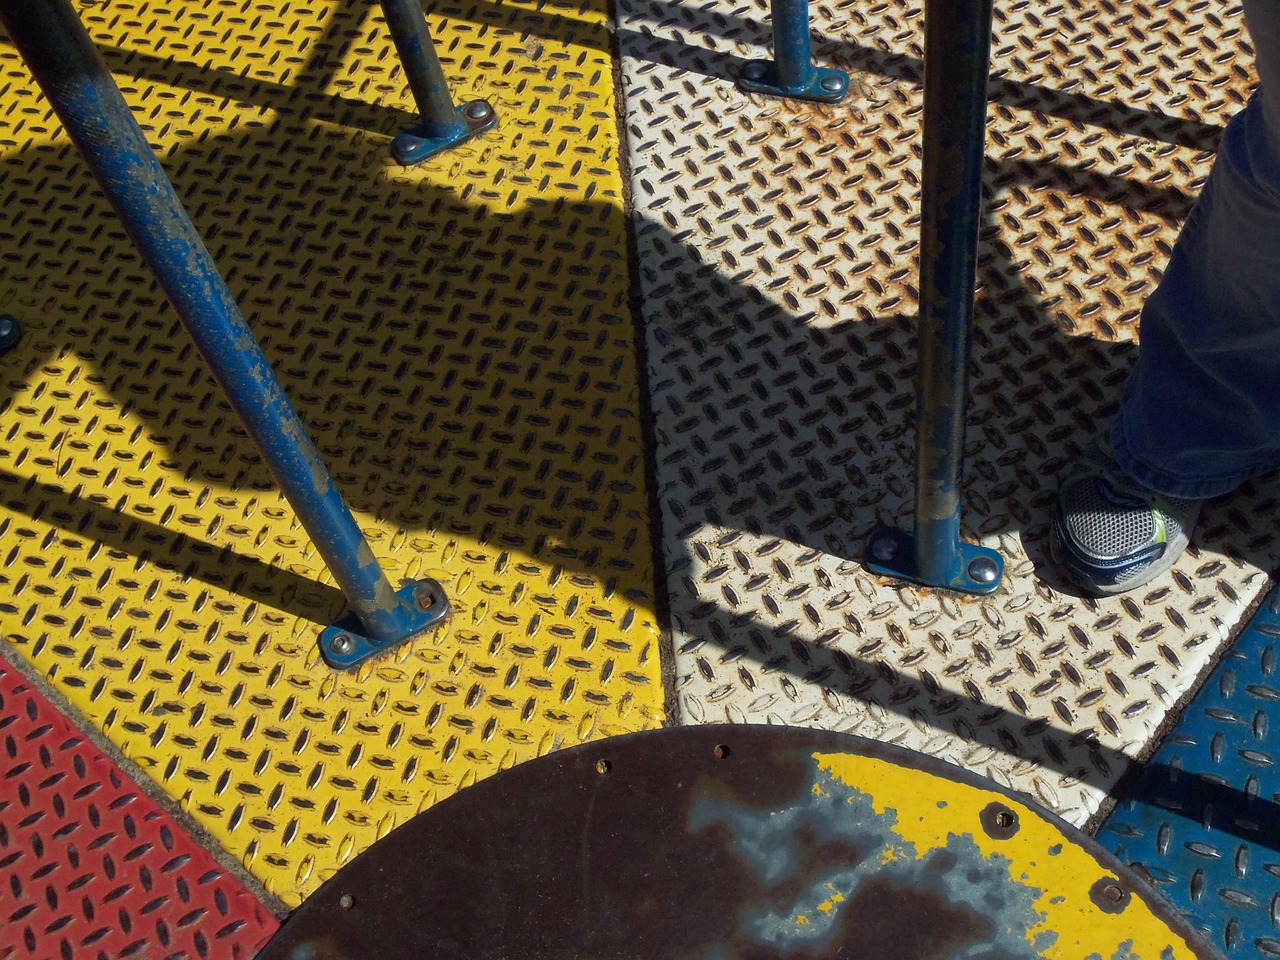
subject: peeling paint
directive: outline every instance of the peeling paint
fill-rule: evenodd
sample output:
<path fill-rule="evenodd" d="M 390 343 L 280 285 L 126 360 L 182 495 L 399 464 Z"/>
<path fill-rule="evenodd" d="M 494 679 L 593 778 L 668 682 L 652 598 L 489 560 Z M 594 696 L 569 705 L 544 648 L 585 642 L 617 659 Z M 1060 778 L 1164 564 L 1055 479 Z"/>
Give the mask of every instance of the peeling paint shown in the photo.
<path fill-rule="evenodd" d="M 1063 844 L 1060 829 L 1042 814 L 1011 802 L 1002 794 L 961 783 L 939 780 L 932 786 L 922 781 L 922 773 L 876 759 L 848 754 L 815 755 L 814 759 L 827 779 L 823 788 L 832 793 L 839 782 L 851 791 L 849 803 L 862 803 L 857 786 L 875 785 L 874 795 L 864 795 L 877 816 L 888 817 L 903 846 L 921 859 L 940 851 L 966 851 L 974 863 L 1001 864 L 1005 874 L 997 888 L 1000 897 L 1016 896 L 1013 890 L 1036 891 L 1030 909 L 1013 919 L 1002 913 L 1000 922 L 1024 923 L 1025 938 L 1038 956 L 1077 960 L 1102 944 L 1110 944 L 1099 955 L 1131 959 L 1195 956 L 1190 946 L 1181 940 L 1170 944 L 1171 931 L 1140 896 L 1126 896 L 1122 913 L 1114 903 L 1096 904 L 1094 891 L 1101 882 L 1116 883 L 1111 869 L 1103 866 L 1083 847 Z M 1018 831 L 1008 836 L 990 836 L 982 826 L 983 816 L 995 803 L 1016 813 Z M 947 814 L 939 817 L 936 797 L 944 792 L 948 800 Z M 1052 942 L 1037 939 L 1048 932 L 1054 935 Z"/>
<path fill-rule="evenodd" d="M 780 951 L 824 951 L 857 941 L 875 903 L 884 898 L 917 897 L 930 908 L 932 934 L 946 943 L 953 958 L 987 955 L 1042 956 L 1058 937 L 1037 905 L 1046 891 L 1011 880 L 1013 862 L 1001 854 L 981 851 L 970 836 L 952 833 L 940 844 L 920 845 L 906 837 L 893 810 L 877 806 L 872 796 L 819 768 L 815 757 L 813 786 L 795 806 L 769 812 L 729 799 L 700 795 L 691 806 L 688 819 L 690 833 L 717 827 L 729 833 L 731 847 L 760 880 L 768 899 L 742 911 L 741 938 L 755 947 Z M 826 851 L 845 850 L 844 863 L 810 875 L 806 841 Z"/>

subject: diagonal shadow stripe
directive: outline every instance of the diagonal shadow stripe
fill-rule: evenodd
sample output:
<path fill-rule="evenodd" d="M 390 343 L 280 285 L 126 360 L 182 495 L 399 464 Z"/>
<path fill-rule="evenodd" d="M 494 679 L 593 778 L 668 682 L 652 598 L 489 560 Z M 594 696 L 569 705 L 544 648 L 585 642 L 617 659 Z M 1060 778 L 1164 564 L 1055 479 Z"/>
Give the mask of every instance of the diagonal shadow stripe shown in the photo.
<path fill-rule="evenodd" d="M 100 544 L 127 557 L 236 594 L 317 623 L 329 623 L 346 605 L 340 590 L 223 545 L 219 546 L 146 520 L 120 514 L 108 506 L 54 484 L 26 478 L 0 469 L 0 505 L 35 520 L 54 525 L 64 533 L 58 539 L 69 549 L 79 539 Z M 0 521 L 0 536 L 12 537 L 11 520 Z"/>
<path fill-rule="evenodd" d="M 161 83 L 255 105 L 266 109 L 287 112 L 302 119 L 320 120 L 379 134 L 391 135 L 403 126 L 418 123 L 417 114 L 400 108 L 371 103 L 337 94 L 318 93 L 309 81 L 305 87 L 246 77 L 233 71 L 212 66 L 202 66 L 177 59 L 134 50 L 126 50 L 98 44 L 98 50 L 112 73 L 128 75 L 136 80 Z"/>

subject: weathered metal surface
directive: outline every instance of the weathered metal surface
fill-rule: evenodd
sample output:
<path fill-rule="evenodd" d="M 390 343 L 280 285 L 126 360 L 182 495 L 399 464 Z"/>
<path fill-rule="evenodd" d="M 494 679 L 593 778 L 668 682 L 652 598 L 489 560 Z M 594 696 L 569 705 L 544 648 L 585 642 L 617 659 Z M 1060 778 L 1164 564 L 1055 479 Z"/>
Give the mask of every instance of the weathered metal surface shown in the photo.
<path fill-rule="evenodd" d="M 249 960 L 279 927 L 275 917 L 121 769 L 86 740 L 74 725 L 0 656 L 0 959 L 13 960 L 202 957 Z"/>
<path fill-rule="evenodd" d="M 496 130 L 438 160 L 406 171 L 388 159 L 389 139 L 416 117 L 377 5 L 271 2 L 137 3 L 112 0 L 78 7 L 93 36 L 394 585 L 430 577 L 442 582 L 455 610 L 447 628 L 339 678 L 315 654 L 315 636 L 343 607 L 317 556 L 7 41 L 0 41 L 0 301 L 28 333 L 0 362 L 0 622 L 6 640 L 273 892 L 293 905 L 375 838 L 466 783 L 563 745 L 654 726 L 663 720 L 644 460 L 611 69 L 604 0 L 546 12 L 536 3 L 436 7 L 428 13 L 456 97 L 490 99 L 502 117 Z"/>
<path fill-rule="evenodd" d="M 1140 879 L 1071 827 L 955 768 L 901 750 L 832 733 L 771 727 L 672 728 L 610 740 L 527 763 L 457 795 L 418 817 L 353 861 L 298 910 L 259 960 L 365 960 L 393 956 L 568 958 L 771 958 L 872 957 L 896 960 L 984 958 L 1207 958 L 1212 955 Z"/>
<path fill-rule="evenodd" d="M 1075 823 L 1083 824 L 1230 633 L 1277 563 L 1274 495 L 1265 483 L 1210 505 L 1187 555 L 1168 576 L 1131 596 L 1098 602 L 1075 595 L 1048 559 L 1048 524 L 1059 478 L 1113 413 L 1130 363 L 1139 310 L 1210 163 L 1221 123 L 1244 102 L 1251 80 L 1249 54 L 1237 6 L 1071 3 L 997 3 L 964 489 L 965 537 L 998 549 L 1007 561 L 1005 583 L 989 599 L 964 600 L 870 576 L 855 559 L 875 526 L 909 526 L 912 466 L 922 45 L 921 4 L 815 4 L 816 60 L 851 70 L 854 91 L 836 108 L 742 96 L 728 79 L 737 62 L 762 55 L 769 39 L 765 3 L 680 5 L 624 0 L 620 28 L 641 284 L 658 446 L 657 469 L 677 654 L 678 705 L 684 722 L 763 720 L 847 730 L 936 754 L 1030 794 Z"/>
<path fill-rule="evenodd" d="M 1280 771 L 1272 723 L 1280 697 L 1280 592 L 1273 591 L 1168 734 L 1147 768 L 1128 788 L 1099 833 L 1099 840 L 1125 861 L 1137 863 L 1155 886 L 1229 957 L 1280 957 Z"/>

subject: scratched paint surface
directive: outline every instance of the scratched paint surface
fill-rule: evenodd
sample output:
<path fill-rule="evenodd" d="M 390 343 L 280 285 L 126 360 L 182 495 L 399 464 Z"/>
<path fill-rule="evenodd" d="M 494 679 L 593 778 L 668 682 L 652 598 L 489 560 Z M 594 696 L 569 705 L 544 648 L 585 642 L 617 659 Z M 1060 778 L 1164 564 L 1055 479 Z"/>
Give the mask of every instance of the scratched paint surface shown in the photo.
<path fill-rule="evenodd" d="M 1047 892 L 1018 879 L 1016 863 L 1002 853 L 983 854 L 970 834 L 943 832 L 939 843 L 918 846 L 897 829 L 899 820 L 892 809 L 877 809 L 872 795 L 819 773 L 808 796 L 782 809 L 766 809 L 703 795 L 693 801 L 687 825 L 694 834 L 719 826 L 740 859 L 760 877 L 763 895 L 742 910 L 737 939 L 759 950 L 832 956 L 852 937 L 851 928 L 877 912 L 885 899 L 917 897 L 923 914 L 954 913 L 938 955 L 966 956 L 979 949 L 1007 958 L 1045 956 L 1059 935 L 1047 925 L 1044 911 L 1036 908 Z M 802 850 L 813 843 L 848 854 L 844 859 L 836 856 L 816 870 Z M 934 817 L 953 827 L 955 821 L 935 809 Z"/>

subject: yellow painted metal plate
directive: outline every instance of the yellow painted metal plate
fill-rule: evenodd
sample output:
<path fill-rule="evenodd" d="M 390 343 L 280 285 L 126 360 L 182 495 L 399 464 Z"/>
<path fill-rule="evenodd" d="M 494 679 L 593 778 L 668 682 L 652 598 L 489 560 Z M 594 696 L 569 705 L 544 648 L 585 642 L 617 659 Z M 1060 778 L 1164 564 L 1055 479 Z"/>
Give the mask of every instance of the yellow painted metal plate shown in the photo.
<path fill-rule="evenodd" d="M 262 2 L 134 3 L 109 1 L 78 8 L 393 581 L 431 575 L 443 581 L 457 612 L 447 627 L 352 675 L 335 676 L 316 657 L 315 636 L 343 607 L 331 578 L 12 48 L 0 41 L 0 309 L 18 315 L 28 335 L 0 364 L 0 624 L 7 641 L 276 895 L 295 904 L 355 853 L 425 806 L 494 771 L 566 744 L 656 726 L 664 718 L 652 598 L 653 577 L 612 75 L 603 0 L 552 10 L 520 1 L 428 10 L 455 98 L 488 97 L 500 114 L 496 130 L 418 169 L 399 168 L 389 159 L 388 140 L 414 117 L 387 29 L 372 4 Z"/>
<path fill-rule="evenodd" d="M 998 883 L 1023 888 L 1034 920 L 1018 932 L 1034 956 L 1067 960 L 1090 956 L 1167 958 L 1197 955 L 1185 936 L 1176 935 L 1153 907 L 1154 898 L 1133 895 L 1138 886 L 1109 872 L 1094 851 L 1065 835 L 1062 828 L 1036 809 L 1012 800 L 1007 794 L 884 759 L 852 753 L 814 754 L 818 769 L 829 778 L 826 786 L 815 785 L 815 792 L 853 807 L 868 800 L 877 815 L 891 821 L 880 856 L 886 867 L 901 862 L 907 871 L 945 851 L 960 857 L 976 857 L 1001 871 Z M 819 903 L 814 912 L 822 915 L 824 904 Z"/>

